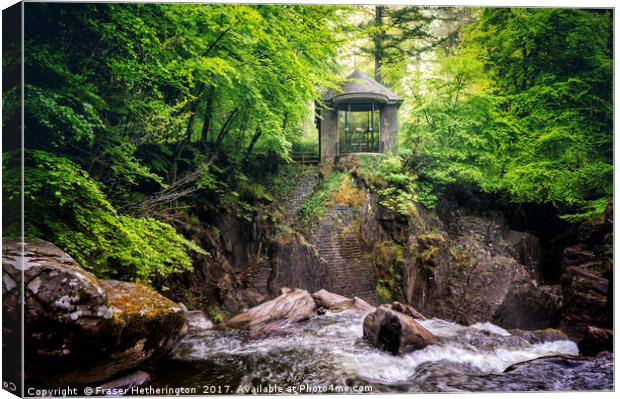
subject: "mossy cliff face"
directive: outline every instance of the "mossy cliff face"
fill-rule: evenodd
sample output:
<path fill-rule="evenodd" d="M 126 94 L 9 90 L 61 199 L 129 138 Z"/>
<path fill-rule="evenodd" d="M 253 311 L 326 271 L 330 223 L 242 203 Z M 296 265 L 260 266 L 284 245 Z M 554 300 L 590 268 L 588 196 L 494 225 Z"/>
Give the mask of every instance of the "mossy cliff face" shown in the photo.
<path fill-rule="evenodd" d="M 187 325 L 183 312 L 177 305 L 145 285 L 109 280 L 98 280 L 95 276 L 81 268 L 71 257 L 48 241 L 26 242 L 24 250 L 25 342 L 25 358 L 26 380 L 50 386 L 61 386 L 67 384 L 86 384 L 103 380 L 119 372 L 133 368 L 153 357 L 167 353 L 186 333 Z M 3 255 L 3 278 L 7 281 L 18 281 L 21 271 L 19 242 L 4 242 Z M 8 310 L 16 305 L 20 286 L 4 283 L 3 288 L 3 306 Z"/>
<path fill-rule="evenodd" d="M 411 193 L 407 180 L 394 171 L 385 179 L 380 176 L 385 173 L 379 157 L 368 160 L 350 157 L 336 166 L 338 170 L 354 177 L 354 182 L 365 193 L 358 207 L 360 218 L 360 234 L 366 251 L 377 272 L 377 292 L 380 302 L 401 301 L 412 305 L 428 316 L 443 318 L 466 324 L 489 321 L 511 328 L 541 328 L 559 325 L 561 298 L 559 286 L 541 286 L 536 271 L 537 240 L 526 233 L 510 230 L 501 218 L 466 215 L 462 210 L 444 221 L 415 201 L 406 200 Z M 400 190 L 387 190 L 396 185 Z"/>

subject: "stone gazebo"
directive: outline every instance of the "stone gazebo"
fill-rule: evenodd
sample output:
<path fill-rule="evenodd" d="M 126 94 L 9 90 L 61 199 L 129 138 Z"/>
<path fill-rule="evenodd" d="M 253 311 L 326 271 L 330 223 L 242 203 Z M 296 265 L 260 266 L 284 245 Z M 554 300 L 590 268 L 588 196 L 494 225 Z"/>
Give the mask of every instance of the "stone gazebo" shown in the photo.
<path fill-rule="evenodd" d="M 371 152 L 377 153 L 396 152 L 398 145 L 397 116 L 398 110 L 403 100 L 391 91 L 357 69 L 347 77 L 346 81 L 338 90 L 330 89 L 323 98 L 326 107 L 320 108 L 319 135 L 320 157 L 322 161 L 328 161 L 344 154 Z"/>

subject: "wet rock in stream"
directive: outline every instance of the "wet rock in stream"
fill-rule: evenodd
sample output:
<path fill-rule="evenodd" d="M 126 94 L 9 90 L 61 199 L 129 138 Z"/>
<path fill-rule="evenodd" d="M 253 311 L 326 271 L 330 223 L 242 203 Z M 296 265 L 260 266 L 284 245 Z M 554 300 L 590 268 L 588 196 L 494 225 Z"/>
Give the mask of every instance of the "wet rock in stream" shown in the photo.
<path fill-rule="evenodd" d="M 593 359 L 575 356 L 557 355 L 545 356 L 513 365 L 507 368 L 504 373 L 498 373 L 486 374 L 474 366 L 455 362 L 427 363 L 420 365 L 415 379 L 417 387 L 424 392 L 477 391 L 552 391 L 575 390 L 613 390 L 613 358 L 608 352 Z"/>
<path fill-rule="evenodd" d="M 387 307 L 380 307 L 374 312 L 367 315 L 363 322 L 364 337 L 373 345 L 394 355 L 407 353 L 421 349 L 433 343 L 435 339 L 431 333 L 419 324 L 411 317 L 402 313 L 393 310 Z"/>
<path fill-rule="evenodd" d="M 240 328 L 249 330 L 250 336 L 255 337 L 273 334 L 278 334 L 285 331 L 284 327 L 288 324 L 306 320 L 315 315 L 317 306 L 311 295 L 306 290 L 296 289 L 282 288 L 282 294 L 276 298 L 259 305 L 233 317 L 226 322 L 226 326 L 234 328 Z"/>
<path fill-rule="evenodd" d="M 348 298 L 341 295 L 329 292 L 325 289 L 321 289 L 321 290 L 314 292 L 312 296 L 318 307 L 322 307 L 327 309 L 336 304 L 340 302 L 348 300 Z"/>
<path fill-rule="evenodd" d="M 396 356 L 372 346 L 363 338 L 363 321 L 368 313 L 354 308 L 335 312 L 326 309 L 326 314 L 283 326 L 284 334 L 247 339 L 247 331 L 216 328 L 195 328 L 202 324 L 196 319 L 189 335 L 177 346 L 168 359 L 152 363 L 147 371 L 151 374 L 153 385 L 229 385 L 231 390 L 265 387 L 270 384 L 284 386 L 308 384 L 312 387 L 370 385 L 374 392 L 495 391 L 568 390 L 580 389 L 599 390 L 612 388 L 612 357 L 604 356 L 564 361 L 561 356 L 577 356 L 578 351 L 575 343 L 550 334 L 539 336 L 540 340 L 534 343 L 490 323 L 477 323 L 468 327 L 439 319 L 417 320 L 419 324 L 435 337 L 434 343 L 416 351 Z"/>

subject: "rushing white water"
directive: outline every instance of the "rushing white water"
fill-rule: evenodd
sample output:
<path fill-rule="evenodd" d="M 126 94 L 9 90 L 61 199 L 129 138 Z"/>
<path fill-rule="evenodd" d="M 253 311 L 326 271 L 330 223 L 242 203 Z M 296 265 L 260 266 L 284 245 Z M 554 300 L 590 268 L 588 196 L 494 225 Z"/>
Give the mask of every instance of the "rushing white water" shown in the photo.
<path fill-rule="evenodd" d="M 362 326 L 365 313 L 350 310 L 337 313 L 330 312 L 307 321 L 287 326 L 278 336 L 252 340 L 241 332 L 214 328 L 207 320 L 194 319 L 190 327 L 190 333 L 171 354 L 174 360 L 204 365 L 202 378 L 216 378 L 236 386 L 254 386 L 262 384 L 369 384 L 377 391 L 502 390 L 505 385 L 511 390 L 545 389 L 545 381 L 516 373 L 503 373 L 506 368 L 516 363 L 548 355 L 579 355 L 574 342 L 563 340 L 532 344 L 491 323 L 479 323 L 468 327 L 437 319 L 418 321 L 438 338 L 437 343 L 409 354 L 395 356 L 369 346 L 363 338 Z M 550 380 L 549 389 L 587 389 L 589 384 L 559 386 Z M 549 370 L 549 376 L 558 370 L 546 364 L 541 369 Z"/>

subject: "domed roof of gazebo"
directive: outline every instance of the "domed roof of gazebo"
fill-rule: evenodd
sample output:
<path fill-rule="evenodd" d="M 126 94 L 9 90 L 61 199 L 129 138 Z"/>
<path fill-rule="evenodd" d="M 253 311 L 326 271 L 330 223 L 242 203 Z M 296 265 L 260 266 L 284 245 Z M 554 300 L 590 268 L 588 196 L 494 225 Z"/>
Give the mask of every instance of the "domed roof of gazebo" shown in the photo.
<path fill-rule="evenodd" d="M 400 105 L 404 100 L 384 86 L 379 83 L 359 70 L 355 70 L 352 74 L 349 75 L 344 83 L 340 85 L 339 89 L 329 89 L 323 98 L 325 102 L 332 102 L 337 104 L 342 103 L 351 103 L 373 101 L 383 103 Z"/>

